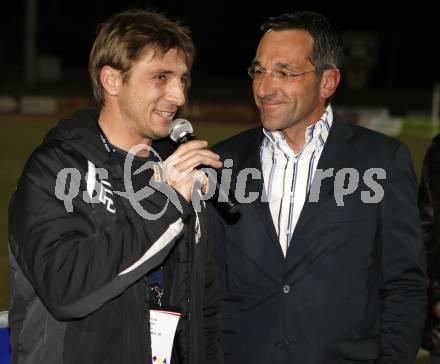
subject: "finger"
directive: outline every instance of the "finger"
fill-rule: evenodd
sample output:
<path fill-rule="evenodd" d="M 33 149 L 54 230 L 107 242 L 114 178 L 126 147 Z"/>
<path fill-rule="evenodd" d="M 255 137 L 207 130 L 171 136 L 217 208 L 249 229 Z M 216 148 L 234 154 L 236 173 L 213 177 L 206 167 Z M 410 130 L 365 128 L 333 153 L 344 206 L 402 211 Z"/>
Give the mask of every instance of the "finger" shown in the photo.
<path fill-rule="evenodd" d="M 193 179 L 194 181 L 198 181 L 199 182 L 201 186 L 206 186 L 208 182 L 208 178 L 206 174 L 202 171 L 198 170 L 196 170 L 194 174 Z"/>
<path fill-rule="evenodd" d="M 200 186 L 202 192 L 204 193 L 208 190 L 208 186 L 209 180 L 207 174 L 199 170 L 197 170 L 194 176 L 194 180 L 198 182 Z"/>
<path fill-rule="evenodd" d="M 198 153 L 186 159 L 182 160 L 172 166 L 178 171 L 191 170 L 196 168 L 200 166 L 205 166 L 215 168 L 221 168 L 223 164 L 217 158 L 213 158 L 212 156 L 201 153 Z"/>
<path fill-rule="evenodd" d="M 165 180 L 171 183 L 176 182 L 180 182 L 186 179 L 188 175 L 193 175 L 194 172 L 199 165 L 202 165 L 214 168 L 221 168 L 222 164 L 220 161 L 215 160 L 204 157 L 198 155 L 193 157 L 193 159 L 189 159 L 184 162 L 175 165 L 167 164 L 164 165 L 164 174 Z"/>
<path fill-rule="evenodd" d="M 175 156 L 175 158 L 178 158 L 178 162 L 173 164 L 177 164 L 184 163 L 189 160 L 194 160 L 200 157 L 200 158 L 204 158 L 204 157 L 220 161 L 220 156 L 212 151 L 208 149 L 197 149 L 195 150 L 191 150 L 182 155 L 178 156 Z"/>
<path fill-rule="evenodd" d="M 163 170 L 165 181 L 178 181 L 183 179 L 191 170 L 180 168 L 176 168 L 176 165 L 181 161 L 181 157 L 177 156 L 172 156 L 163 162 Z"/>
<path fill-rule="evenodd" d="M 205 165 L 211 166 L 215 168 L 221 168 L 222 164 L 221 164 L 219 155 L 207 149 L 198 149 L 189 151 L 182 155 L 172 155 L 164 161 L 164 165 L 167 166 L 169 165 L 179 170 L 180 171 L 184 169 L 190 168 L 194 168 L 200 165 L 205 161 L 206 163 Z M 213 160 L 220 162 L 218 163 L 213 163 Z"/>
<path fill-rule="evenodd" d="M 196 149 L 206 149 L 208 146 L 208 142 L 203 140 L 193 140 L 186 143 L 179 145 L 179 147 L 175 150 L 173 154 L 180 156 L 188 152 L 189 151 Z"/>
<path fill-rule="evenodd" d="M 185 154 L 185 157 L 179 156 L 174 154 L 165 160 L 163 164 L 163 168 L 164 174 L 166 179 L 181 180 L 189 172 L 195 168 L 191 168 L 192 164 L 190 158 L 195 156 L 195 153 L 190 152 Z"/>

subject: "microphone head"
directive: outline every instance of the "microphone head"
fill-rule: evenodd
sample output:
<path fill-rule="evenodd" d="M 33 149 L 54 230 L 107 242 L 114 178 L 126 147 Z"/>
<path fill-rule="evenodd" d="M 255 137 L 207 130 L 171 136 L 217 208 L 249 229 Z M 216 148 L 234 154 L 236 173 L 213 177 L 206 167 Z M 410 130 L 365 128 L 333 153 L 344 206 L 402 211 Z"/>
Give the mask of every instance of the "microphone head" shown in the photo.
<path fill-rule="evenodd" d="M 173 120 L 169 128 L 169 135 L 171 139 L 175 142 L 179 142 L 184 136 L 193 134 L 193 128 L 191 124 L 188 120 L 181 118 L 180 118 Z"/>

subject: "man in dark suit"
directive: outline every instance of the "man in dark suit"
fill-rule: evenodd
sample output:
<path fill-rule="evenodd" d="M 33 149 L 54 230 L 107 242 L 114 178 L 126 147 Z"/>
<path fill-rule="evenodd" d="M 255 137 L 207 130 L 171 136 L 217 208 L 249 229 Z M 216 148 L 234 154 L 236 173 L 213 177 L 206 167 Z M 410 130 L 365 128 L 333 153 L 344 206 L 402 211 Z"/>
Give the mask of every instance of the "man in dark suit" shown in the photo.
<path fill-rule="evenodd" d="M 257 364 L 278 363 L 319 364 L 354 363 L 409 364 L 414 362 L 421 337 L 426 301 L 426 285 L 425 266 L 416 200 L 416 181 L 407 148 L 397 140 L 366 129 L 348 124 L 333 112 L 330 101 L 340 81 L 341 46 L 337 35 L 326 18 L 319 14 L 307 11 L 286 14 L 270 19 L 262 26 L 263 34 L 248 74 L 253 80 L 253 92 L 263 126 L 242 133 L 218 145 L 215 149 L 222 157 L 225 167 L 232 166 L 232 185 L 238 200 L 243 201 L 239 214 L 235 216 L 216 215 L 212 220 L 211 237 L 216 246 L 216 258 L 223 291 L 223 345 L 226 364 L 247 363 Z"/>

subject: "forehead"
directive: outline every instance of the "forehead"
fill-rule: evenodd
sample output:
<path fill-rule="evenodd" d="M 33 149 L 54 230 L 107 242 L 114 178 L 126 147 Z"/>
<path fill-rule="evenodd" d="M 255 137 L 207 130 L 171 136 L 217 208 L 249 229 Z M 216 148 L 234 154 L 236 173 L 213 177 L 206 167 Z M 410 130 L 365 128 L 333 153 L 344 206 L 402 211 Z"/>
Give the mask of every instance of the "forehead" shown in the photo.
<path fill-rule="evenodd" d="M 132 68 L 140 68 L 149 70 L 154 71 L 152 70 L 158 69 L 172 71 L 178 73 L 188 73 L 188 67 L 187 63 L 186 58 L 183 52 L 177 49 L 173 48 L 164 53 L 160 50 L 156 49 L 151 49 L 147 50 L 141 55 L 139 59 L 133 62 Z"/>
<path fill-rule="evenodd" d="M 295 29 L 293 30 L 270 31 L 265 33 L 261 39 L 257 49 L 255 60 L 266 66 L 277 63 L 297 65 L 302 65 L 310 58 L 313 47 L 313 39 L 309 33 L 304 30 Z"/>

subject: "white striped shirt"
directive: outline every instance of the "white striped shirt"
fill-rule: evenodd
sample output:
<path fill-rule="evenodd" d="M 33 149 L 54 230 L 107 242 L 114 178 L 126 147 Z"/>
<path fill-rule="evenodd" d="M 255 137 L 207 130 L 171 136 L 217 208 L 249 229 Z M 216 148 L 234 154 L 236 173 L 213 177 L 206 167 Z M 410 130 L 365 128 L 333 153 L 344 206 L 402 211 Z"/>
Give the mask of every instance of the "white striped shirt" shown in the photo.
<path fill-rule="evenodd" d="M 295 227 L 297 223 L 315 172 L 333 121 L 333 113 L 329 104 L 319 121 L 307 128 L 305 132 L 305 145 L 296 155 L 286 142 L 283 132 L 263 129 L 265 136 L 261 146 L 260 153 L 265 189 L 272 217 L 282 250 L 285 257 Z"/>

